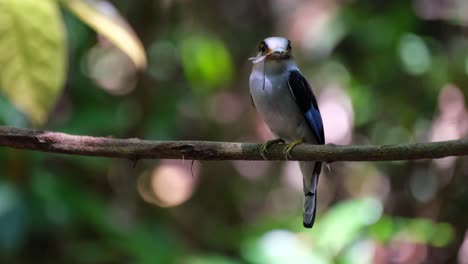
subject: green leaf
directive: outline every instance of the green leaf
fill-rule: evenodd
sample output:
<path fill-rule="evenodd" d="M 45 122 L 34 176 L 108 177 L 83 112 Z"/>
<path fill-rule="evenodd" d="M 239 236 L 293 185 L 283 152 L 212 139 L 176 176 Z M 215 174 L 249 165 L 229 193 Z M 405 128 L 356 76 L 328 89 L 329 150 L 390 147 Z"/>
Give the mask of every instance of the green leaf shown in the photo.
<path fill-rule="evenodd" d="M 107 1 L 95 0 L 62 0 L 65 6 L 85 23 L 97 32 L 105 37 L 113 44 L 124 52 L 134 63 L 138 69 L 145 69 L 147 65 L 146 53 L 140 41 L 132 29 L 124 19 L 113 6 L 112 4 Z"/>
<path fill-rule="evenodd" d="M 37 125 L 43 124 L 47 120 L 47 115 L 54 104 L 63 86 L 66 63 L 66 49 L 63 23 L 56 0 L 0 0 L 0 87 L 6 97 L 23 112 Z"/>

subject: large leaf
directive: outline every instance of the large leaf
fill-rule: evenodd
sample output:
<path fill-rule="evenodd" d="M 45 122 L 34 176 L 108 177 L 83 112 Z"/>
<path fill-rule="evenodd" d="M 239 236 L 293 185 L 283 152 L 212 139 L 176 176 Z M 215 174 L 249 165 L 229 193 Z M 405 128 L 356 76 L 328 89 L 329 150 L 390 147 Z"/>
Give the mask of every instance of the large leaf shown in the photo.
<path fill-rule="evenodd" d="M 9 100 L 25 113 L 35 124 L 42 124 L 46 120 L 48 112 L 54 104 L 63 85 L 66 63 L 66 49 L 63 25 L 58 6 L 55 0 L 0 0 L 0 85 L 3 92 Z"/>
<path fill-rule="evenodd" d="M 113 6 L 112 4 L 107 1 L 99 0 L 62 0 L 63 3 L 77 16 L 97 32 L 107 38 L 111 42 L 125 53 L 126 53 L 139 69 L 145 69 L 147 64 L 146 54 L 142 44 L 132 29 Z"/>

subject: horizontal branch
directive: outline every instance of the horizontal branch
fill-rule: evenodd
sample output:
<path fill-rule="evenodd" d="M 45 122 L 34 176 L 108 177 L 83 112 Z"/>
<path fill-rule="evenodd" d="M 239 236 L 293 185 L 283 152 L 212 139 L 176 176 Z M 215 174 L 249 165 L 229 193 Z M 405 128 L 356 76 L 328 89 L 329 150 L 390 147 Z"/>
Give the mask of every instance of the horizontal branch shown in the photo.
<path fill-rule="evenodd" d="M 108 137 L 79 136 L 62 133 L 24 129 L 0 126 L 0 146 L 28 150 L 76 155 L 122 158 L 133 160 L 146 159 L 177 159 L 200 160 L 262 160 L 259 150 L 261 145 L 253 143 L 211 142 L 205 141 L 157 141 L 141 140 L 136 138 L 126 139 L 119 139 Z M 329 162 L 338 161 L 381 161 L 427 159 L 433 159 L 454 156 L 468 155 L 468 139 L 426 143 L 374 146 L 370 145 L 358 146 L 312 145 L 307 144 L 299 145 L 292 151 L 290 160 L 317 160 Z M 268 159 L 273 160 L 285 160 L 283 152 L 284 145 L 274 145 L 269 148 Z"/>

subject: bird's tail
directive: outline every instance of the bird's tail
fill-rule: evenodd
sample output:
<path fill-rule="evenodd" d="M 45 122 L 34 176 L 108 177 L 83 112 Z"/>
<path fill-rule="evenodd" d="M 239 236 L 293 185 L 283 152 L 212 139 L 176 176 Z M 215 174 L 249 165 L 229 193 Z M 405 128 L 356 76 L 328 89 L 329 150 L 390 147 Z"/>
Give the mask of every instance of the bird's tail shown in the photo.
<path fill-rule="evenodd" d="M 299 164 L 303 177 L 304 204 L 303 211 L 303 223 L 304 227 L 308 228 L 312 228 L 315 220 L 316 209 L 317 195 L 317 190 L 319 175 L 321 170 L 322 162 L 299 162 Z"/>

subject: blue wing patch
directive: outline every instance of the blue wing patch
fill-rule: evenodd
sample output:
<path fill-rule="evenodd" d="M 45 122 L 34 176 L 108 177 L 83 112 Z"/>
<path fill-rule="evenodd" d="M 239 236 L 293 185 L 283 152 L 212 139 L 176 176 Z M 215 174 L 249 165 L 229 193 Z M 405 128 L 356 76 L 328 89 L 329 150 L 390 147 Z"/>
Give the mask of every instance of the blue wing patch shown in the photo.
<path fill-rule="evenodd" d="M 323 124 L 320 112 L 317 103 L 316 99 L 308 82 L 298 70 L 291 71 L 288 79 L 288 83 L 290 91 L 298 106 L 312 131 L 315 138 L 318 144 L 324 144 L 325 142 Z"/>

